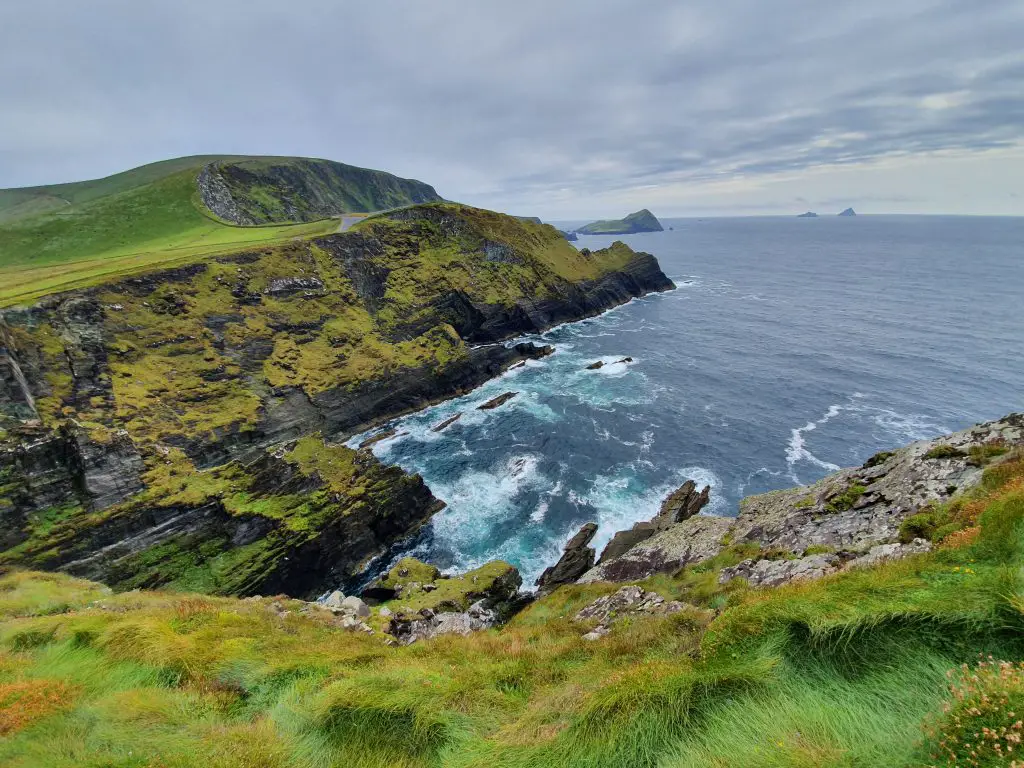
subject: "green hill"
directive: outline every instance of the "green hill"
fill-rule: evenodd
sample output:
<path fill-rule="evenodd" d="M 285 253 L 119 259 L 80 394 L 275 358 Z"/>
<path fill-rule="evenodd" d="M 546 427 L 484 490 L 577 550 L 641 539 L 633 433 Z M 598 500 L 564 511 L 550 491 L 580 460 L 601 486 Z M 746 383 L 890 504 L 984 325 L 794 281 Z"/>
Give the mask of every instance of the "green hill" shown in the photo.
<path fill-rule="evenodd" d="M 601 220 L 593 222 L 577 229 L 576 232 L 580 234 L 602 235 L 629 234 L 645 232 L 663 231 L 663 227 L 656 217 L 647 209 L 643 209 L 618 220 Z"/>
<path fill-rule="evenodd" d="M 27 300 L 51 291 L 82 285 L 111 274 L 261 244 L 335 231 L 339 223 L 330 217 L 349 212 L 364 212 L 440 199 L 431 186 L 385 173 L 327 161 L 284 157 L 196 156 L 155 163 L 99 180 L 0 191 L 0 306 Z M 199 176 L 207 180 L 202 191 L 197 181 Z"/>

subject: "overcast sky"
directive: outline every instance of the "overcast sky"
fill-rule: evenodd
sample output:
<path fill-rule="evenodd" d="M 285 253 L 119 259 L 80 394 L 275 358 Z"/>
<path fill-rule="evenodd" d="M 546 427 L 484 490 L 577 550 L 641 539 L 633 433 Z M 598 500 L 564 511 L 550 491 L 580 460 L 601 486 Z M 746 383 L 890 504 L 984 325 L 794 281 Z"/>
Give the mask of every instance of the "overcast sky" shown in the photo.
<path fill-rule="evenodd" d="M 161 158 L 200 153 L 292 154 L 324 157 L 426 180 L 448 199 L 555 220 L 617 215 L 645 206 L 662 216 L 837 211 L 851 204 L 859 211 L 1024 214 L 1024 0 L 861 0 L 847 4 L 809 0 L 516 0 L 376 0 L 366 3 L 313 0 L 1 0 L 0 15 L 0 188 L 98 177 Z"/>

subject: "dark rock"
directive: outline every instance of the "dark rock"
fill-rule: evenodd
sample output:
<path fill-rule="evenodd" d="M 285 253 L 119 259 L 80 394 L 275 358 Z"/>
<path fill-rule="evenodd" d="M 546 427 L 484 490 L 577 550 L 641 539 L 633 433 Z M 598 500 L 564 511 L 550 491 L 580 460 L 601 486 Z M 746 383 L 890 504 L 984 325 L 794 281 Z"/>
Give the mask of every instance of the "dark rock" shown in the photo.
<path fill-rule="evenodd" d="M 366 449 L 381 441 L 397 436 L 398 432 L 396 428 L 390 428 L 374 435 L 367 439 L 360 442 L 359 447 L 361 449 Z"/>
<path fill-rule="evenodd" d="M 588 546 L 590 542 L 596 534 L 598 527 L 595 523 L 587 523 L 569 540 L 564 549 L 562 556 L 556 564 L 546 569 L 537 580 L 536 584 L 542 592 L 549 592 L 560 586 L 573 583 L 594 565 L 595 550 Z"/>
<path fill-rule="evenodd" d="M 853 208 L 849 207 L 844 210 L 837 215 L 839 216 L 848 217 L 857 216 Z"/>
<path fill-rule="evenodd" d="M 667 497 L 661 506 L 658 517 L 670 524 L 678 523 L 695 515 L 709 502 L 710 486 L 705 486 L 698 495 L 694 481 L 688 479 L 683 485 Z"/>
<path fill-rule="evenodd" d="M 586 370 L 596 370 L 601 368 L 604 366 L 604 362 L 599 360 L 586 366 Z"/>
<path fill-rule="evenodd" d="M 489 410 L 497 408 L 517 396 L 518 392 L 506 392 L 486 402 L 478 407 L 478 410 Z"/>
<path fill-rule="evenodd" d="M 691 479 L 664 499 L 658 514 L 650 521 L 636 523 L 632 528 L 617 532 L 602 551 L 598 564 L 604 564 L 621 556 L 637 545 L 653 537 L 656 533 L 694 516 L 709 502 L 710 486 L 705 486 L 701 492 L 697 493 L 695 484 Z"/>
<path fill-rule="evenodd" d="M 797 216 L 799 218 L 815 218 L 818 216 L 816 212 L 808 211 L 804 213 Z"/>
<path fill-rule="evenodd" d="M 375 585 L 361 591 L 359 596 L 370 605 L 375 605 L 395 599 L 399 594 L 396 589 L 383 586 Z"/>
<path fill-rule="evenodd" d="M 432 428 L 432 432 L 440 432 L 460 419 L 463 414 L 459 413 L 439 423 Z"/>

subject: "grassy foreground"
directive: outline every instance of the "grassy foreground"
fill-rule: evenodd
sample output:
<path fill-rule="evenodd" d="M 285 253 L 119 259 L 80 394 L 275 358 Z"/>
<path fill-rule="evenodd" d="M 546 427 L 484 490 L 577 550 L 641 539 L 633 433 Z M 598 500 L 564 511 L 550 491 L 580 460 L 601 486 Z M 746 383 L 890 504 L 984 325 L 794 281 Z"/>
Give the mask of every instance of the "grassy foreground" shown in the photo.
<path fill-rule="evenodd" d="M 52 574 L 12 571 L 0 579 L 0 761 L 4 766 L 93 767 L 434 766 L 832 766 L 1011 765 L 1019 747 L 1024 696 L 1021 571 L 1024 560 L 1024 458 L 1017 453 L 987 468 L 983 484 L 951 510 L 960 527 L 928 555 L 783 588 L 751 591 L 739 583 L 717 586 L 716 570 L 750 553 L 738 550 L 644 586 L 695 604 L 691 610 L 670 616 L 621 621 L 599 642 L 581 640 L 585 628 L 570 619 L 578 609 L 616 586 L 597 584 L 565 588 L 531 606 L 503 629 L 392 649 L 377 636 L 347 633 L 285 599 L 240 600 L 158 592 L 111 593 L 99 585 Z"/>

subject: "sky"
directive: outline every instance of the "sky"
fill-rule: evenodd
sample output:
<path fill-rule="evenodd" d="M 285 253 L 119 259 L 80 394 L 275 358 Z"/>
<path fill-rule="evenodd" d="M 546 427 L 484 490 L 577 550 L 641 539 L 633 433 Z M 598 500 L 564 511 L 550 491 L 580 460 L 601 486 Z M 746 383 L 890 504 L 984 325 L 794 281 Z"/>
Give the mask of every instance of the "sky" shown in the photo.
<path fill-rule="evenodd" d="M 837 212 L 850 205 L 861 213 L 943 213 L 1024 215 L 1024 3 L 1020 0 L 866 0 L 829 4 L 816 0 L 516 0 L 378 0 L 362 3 L 315 0 L 2 0 L 0 21 L 0 188 L 95 178 L 166 157 L 213 153 L 273 154 L 324 157 L 427 181 L 448 199 L 553 220 L 619 216 L 645 206 L 662 217 Z"/>

